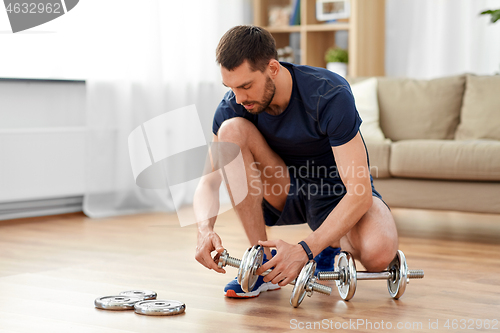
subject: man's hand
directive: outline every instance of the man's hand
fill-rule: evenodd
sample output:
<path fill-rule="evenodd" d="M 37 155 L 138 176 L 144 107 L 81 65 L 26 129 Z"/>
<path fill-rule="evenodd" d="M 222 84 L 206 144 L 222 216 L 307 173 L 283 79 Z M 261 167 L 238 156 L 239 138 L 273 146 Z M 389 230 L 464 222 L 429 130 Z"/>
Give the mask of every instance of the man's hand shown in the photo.
<path fill-rule="evenodd" d="M 277 250 L 277 254 L 270 260 L 259 268 L 256 273 L 259 275 L 268 269 L 274 267 L 273 271 L 264 277 L 264 282 L 278 283 L 281 287 L 287 285 L 297 277 L 301 270 L 308 261 L 308 257 L 300 244 L 293 245 L 281 240 L 272 240 L 270 241 L 259 241 L 259 245 L 266 247 L 275 247 Z"/>
<path fill-rule="evenodd" d="M 198 240 L 196 250 L 195 259 L 207 268 L 212 269 L 220 273 L 227 273 L 224 269 L 218 267 L 211 255 L 211 252 L 216 251 L 220 254 L 224 249 L 220 238 L 216 232 L 212 231 L 207 231 L 205 232 L 198 232 Z"/>

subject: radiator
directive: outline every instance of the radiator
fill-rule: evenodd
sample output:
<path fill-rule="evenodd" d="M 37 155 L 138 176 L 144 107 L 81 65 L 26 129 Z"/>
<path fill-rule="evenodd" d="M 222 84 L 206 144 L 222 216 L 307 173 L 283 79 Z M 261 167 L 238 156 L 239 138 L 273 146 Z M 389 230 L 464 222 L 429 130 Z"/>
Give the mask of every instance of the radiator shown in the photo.
<path fill-rule="evenodd" d="M 0 79 L 0 220 L 16 218 L 56 214 L 81 211 L 84 189 L 85 141 L 87 130 L 85 120 L 85 81 Z"/>

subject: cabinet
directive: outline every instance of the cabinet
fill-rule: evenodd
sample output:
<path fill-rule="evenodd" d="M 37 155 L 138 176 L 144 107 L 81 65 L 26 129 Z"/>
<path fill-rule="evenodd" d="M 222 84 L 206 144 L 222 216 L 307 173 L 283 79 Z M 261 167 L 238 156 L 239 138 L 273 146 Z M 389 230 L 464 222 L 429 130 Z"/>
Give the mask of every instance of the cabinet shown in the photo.
<path fill-rule="evenodd" d="M 348 75 L 353 77 L 368 76 L 385 76 L 384 58 L 385 52 L 385 0 L 351 0 L 351 13 L 349 19 L 339 20 L 333 23 L 328 23 L 317 21 L 316 16 L 316 0 L 300 0 L 300 25 L 290 26 L 269 26 L 269 9 L 273 7 L 288 6 L 292 4 L 294 0 L 254 0 L 254 24 L 267 30 L 274 36 L 278 49 L 290 45 L 290 33 L 298 33 L 300 37 L 300 64 L 321 67 L 326 67 L 324 56 L 326 50 L 330 47 L 335 45 L 335 31 L 348 31 L 348 48 L 349 54 Z"/>

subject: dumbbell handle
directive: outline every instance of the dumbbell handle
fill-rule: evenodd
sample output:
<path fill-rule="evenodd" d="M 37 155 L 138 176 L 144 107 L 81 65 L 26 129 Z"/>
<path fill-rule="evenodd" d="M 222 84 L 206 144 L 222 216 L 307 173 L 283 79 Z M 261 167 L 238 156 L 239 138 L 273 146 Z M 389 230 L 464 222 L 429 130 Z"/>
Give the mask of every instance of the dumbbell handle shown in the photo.
<path fill-rule="evenodd" d="M 224 250 L 224 251 L 219 258 L 218 266 L 221 268 L 227 265 L 237 268 L 239 268 L 241 264 L 241 259 L 239 259 L 229 256 L 226 250 Z"/>
<path fill-rule="evenodd" d="M 241 260 L 228 255 L 227 251 L 224 251 L 221 255 L 219 261 L 219 267 L 223 267 L 227 265 L 237 268 L 239 268 L 241 264 Z M 332 291 L 332 288 L 328 286 L 314 282 L 313 281 L 310 285 L 314 291 L 328 295 L 330 295 Z M 268 269 L 260 275 L 265 276 L 269 274 L 273 269 Z M 294 279 L 290 284 L 294 285 L 296 280 Z M 329 272 L 324 272 L 327 273 Z M 336 272 L 331 272 L 334 273 Z"/>
<path fill-rule="evenodd" d="M 332 291 L 331 287 L 321 284 L 314 282 L 310 283 L 310 287 L 312 287 L 312 290 L 316 292 L 322 293 L 328 295 L 330 295 Z M 259 275 L 264 276 L 265 276 L 269 274 L 272 270 L 273 269 L 269 269 L 267 270 L 261 274 Z M 295 285 L 296 279 L 295 279 L 289 283 L 292 285 Z"/>
<path fill-rule="evenodd" d="M 241 260 L 239 259 L 228 256 L 226 260 L 226 265 L 233 266 L 231 267 L 239 268 L 241 264 Z M 273 269 L 269 269 L 267 270 L 261 274 L 261 276 L 265 276 L 269 274 L 272 270 Z M 223 266 L 225 266 L 224 263 Z"/>
<path fill-rule="evenodd" d="M 358 271 L 356 275 L 357 280 L 384 280 L 393 279 L 393 272 L 391 271 L 374 272 Z M 317 276 L 319 280 L 342 280 L 342 273 L 338 271 L 325 271 L 323 272 L 318 272 Z M 411 279 L 414 278 L 420 279 L 424 277 L 424 270 L 408 270 L 408 274 L 407 277 Z"/>

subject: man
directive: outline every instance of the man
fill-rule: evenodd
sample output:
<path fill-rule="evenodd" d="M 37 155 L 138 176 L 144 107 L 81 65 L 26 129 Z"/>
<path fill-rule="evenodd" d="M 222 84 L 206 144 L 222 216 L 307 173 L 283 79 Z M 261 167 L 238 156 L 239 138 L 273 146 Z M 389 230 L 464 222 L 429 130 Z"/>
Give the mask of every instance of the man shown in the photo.
<path fill-rule="evenodd" d="M 250 243 L 264 245 L 266 260 L 257 273 L 273 268 L 272 272 L 265 277 L 260 277 L 254 289 L 248 293 L 243 292 L 234 279 L 225 288 L 225 295 L 231 297 L 256 297 L 261 291 L 278 289 L 293 280 L 307 262 L 315 256 L 321 269 L 333 269 L 334 258 L 341 248 L 348 251 L 370 271 L 384 270 L 396 254 L 398 246 L 397 230 L 391 213 L 373 186 L 369 170 L 367 151 L 359 130 L 361 120 L 357 112 L 349 85 L 342 77 L 325 69 L 278 62 L 274 38 L 266 30 L 253 26 L 238 26 L 229 30 L 221 39 L 216 51 L 216 56 L 221 72 L 223 84 L 230 88 L 216 110 L 213 123 L 214 142 L 228 142 L 240 146 L 246 171 L 249 194 L 243 201 L 234 207 L 241 220 Z M 215 250 L 220 253 L 223 249 L 221 239 L 214 230 L 215 217 L 199 222 L 196 259 L 207 268 L 223 272 L 214 262 L 210 253 Z M 290 244 L 283 240 L 267 240 L 265 226 L 289 225 L 307 222 L 313 232 L 297 244 Z M 205 180 L 200 182 L 194 200 L 195 211 L 201 207 L 204 196 L 218 189 L 220 182 Z"/>

